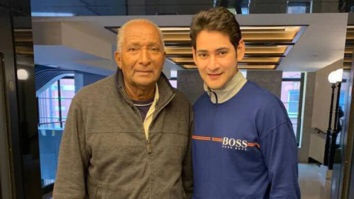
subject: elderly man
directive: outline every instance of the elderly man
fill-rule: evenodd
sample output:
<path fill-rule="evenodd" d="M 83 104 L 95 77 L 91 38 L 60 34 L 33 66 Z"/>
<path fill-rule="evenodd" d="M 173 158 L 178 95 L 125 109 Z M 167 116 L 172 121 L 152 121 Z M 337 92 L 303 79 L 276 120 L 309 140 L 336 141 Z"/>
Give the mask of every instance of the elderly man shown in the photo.
<path fill-rule="evenodd" d="M 171 87 L 165 76 L 161 72 L 165 59 L 164 46 L 161 34 L 157 26 L 148 20 L 138 19 L 127 22 L 120 30 L 118 36 L 118 46 L 114 57 L 119 68 L 117 73 L 82 89 L 75 97 L 72 102 L 61 143 L 57 176 L 54 188 L 54 199 L 100 198 L 115 199 L 173 199 L 191 198 L 192 186 L 192 176 L 190 143 L 192 120 L 191 106 L 184 96 L 179 92 Z"/>
<path fill-rule="evenodd" d="M 297 147 L 290 120 L 281 101 L 264 89 L 251 82 L 246 80 L 238 70 L 237 63 L 243 58 L 245 51 L 245 45 L 241 37 L 241 31 L 234 15 L 224 8 L 214 8 L 198 13 L 193 19 L 190 33 L 193 47 L 193 56 L 201 77 L 204 82 L 205 93 L 198 99 L 194 106 L 195 114 L 195 128 L 193 136 L 193 148 L 194 188 L 193 199 L 229 199 L 233 198 L 262 199 L 299 199 L 300 195 L 297 176 Z"/>

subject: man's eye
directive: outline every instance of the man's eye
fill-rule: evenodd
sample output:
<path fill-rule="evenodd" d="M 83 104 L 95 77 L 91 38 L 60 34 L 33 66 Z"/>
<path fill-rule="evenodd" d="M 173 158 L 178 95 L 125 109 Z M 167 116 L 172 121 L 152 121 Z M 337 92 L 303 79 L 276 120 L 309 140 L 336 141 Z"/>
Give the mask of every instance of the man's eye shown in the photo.
<path fill-rule="evenodd" d="M 200 53 L 199 52 L 198 57 L 203 58 L 207 58 L 208 54 L 204 53 Z"/>
<path fill-rule="evenodd" d="M 134 52 L 138 50 L 138 48 L 134 47 L 129 47 L 128 50 L 130 52 Z"/>
<path fill-rule="evenodd" d="M 227 51 L 220 51 L 219 50 L 218 55 L 221 55 L 222 56 L 227 54 Z"/>
<path fill-rule="evenodd" d="M 156 47 L 151 47 L 150 50 L 154 52 L 159 52 L 160 50 L 160 48 Z"/>

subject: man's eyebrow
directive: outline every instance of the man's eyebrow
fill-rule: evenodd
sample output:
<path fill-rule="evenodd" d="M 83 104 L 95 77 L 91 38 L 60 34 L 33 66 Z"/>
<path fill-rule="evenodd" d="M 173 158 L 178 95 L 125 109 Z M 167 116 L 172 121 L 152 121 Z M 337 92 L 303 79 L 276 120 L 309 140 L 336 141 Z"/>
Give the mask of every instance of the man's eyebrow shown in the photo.
<path fill-rule="evenodd" d="M 219 48 L 218 48 L 214 51 L 228 50 L 230 49 L 227 47 L 221 47 Z M 197 50 L 197 53 L 203 52 L 201 53 L 207 52 L 208 52 L 208 51 L 204 49 L 199 49 L 201 50 Z"/>
<path fill-rule="evenodd" d="M 149 46 L 161 46 L 161 44 L 160 43 L 152 42 L 147 45 Z"/>
<path fill-rule="evenodd" d="M 221 47 L 215 50 L 216 51 L 225 50 L 229 50 L 229 48 L 227 47 Z"/>
<path fill-rule="evenodd" d="M 202 49 L 201 50 L 197 50 L 197 53 L 202 53 L 200 52 L 204 53 L 209 51 Z"/>
<path fill-rule="evenodd" d="M 139 46 L 141 44 L 134 42 L 132 43 L 128 43 L 129 46 Z"/>

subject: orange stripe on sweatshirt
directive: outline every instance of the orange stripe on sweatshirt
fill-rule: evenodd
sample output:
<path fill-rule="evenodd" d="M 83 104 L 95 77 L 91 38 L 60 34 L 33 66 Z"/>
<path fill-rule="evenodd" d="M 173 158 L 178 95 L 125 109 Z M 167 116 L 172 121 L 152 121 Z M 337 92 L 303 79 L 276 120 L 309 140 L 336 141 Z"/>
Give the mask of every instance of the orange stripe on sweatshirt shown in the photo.
<path fill-rule="evenodd" d="M 259 148 L 260 148 L 260 145 L 257 143 L 248 143 L 249 148 L 250 147 L 254 147 L 255 146 Z"/>
<path fill-rule="evenodd" d="M 212 141 L 218 142 L 222 142 L 222 138 L 220 138 L 212 137 Z"/>
<path fill-rule="evenodd" d="M 193 134 L 192 139 L 199 140 L 203 140 L 210 141 L 211 139 L 211 137 L 199 136 L 194 135 Z"/>

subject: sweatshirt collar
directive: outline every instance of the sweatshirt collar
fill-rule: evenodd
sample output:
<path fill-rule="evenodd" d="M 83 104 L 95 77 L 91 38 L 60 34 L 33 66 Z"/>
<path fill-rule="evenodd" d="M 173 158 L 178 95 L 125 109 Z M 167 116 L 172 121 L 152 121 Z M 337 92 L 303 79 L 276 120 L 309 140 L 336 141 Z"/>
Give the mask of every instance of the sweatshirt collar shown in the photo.
<path fill-rule="evenodd" d="M 223 103 L 227 101 L 237 94 L 245 84 L 247 81 L 247 79 L 245 79 L 241 72 L 237 72 L 225 85 L 223 88 L 219 89 L 210 89 L 204 82 L 204 90 L 206 91 L 210 98 L 211 102 L 215 104 L 219 104 Z"/>

